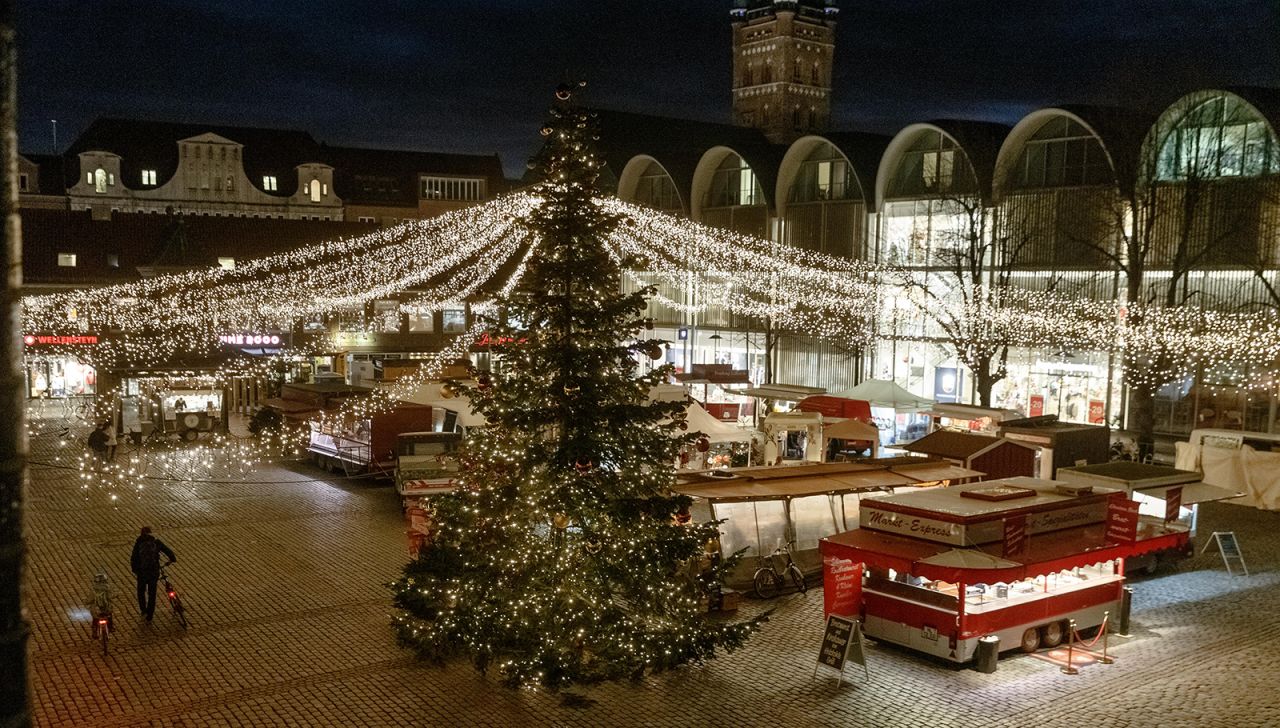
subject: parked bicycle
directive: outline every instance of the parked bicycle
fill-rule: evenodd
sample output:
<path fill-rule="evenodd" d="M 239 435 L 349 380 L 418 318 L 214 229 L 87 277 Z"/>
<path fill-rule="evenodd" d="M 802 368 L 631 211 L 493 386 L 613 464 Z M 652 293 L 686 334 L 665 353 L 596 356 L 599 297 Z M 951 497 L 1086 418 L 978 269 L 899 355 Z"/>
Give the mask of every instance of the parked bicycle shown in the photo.
<path fill-rule="evenodd" d="M 764 565 L 755 572 L 753 580 L 753 587 L 755 595 L 760 598 L 767 599 L 778 596 L 787 580 L 799 592 L 803 594 L 807 591 L 807 585 L 803 574 L 792 558 L 792 543 L 788 542 L 784 545 L 780 543 L 773 553 L 763 560 Z M 786 563 L 780 568 L 776 567 L 783 556 Z"/>
<path fill-rule="evenodd" d="M 185 608 L 170 579 L 167 573 L 167 567 L 173 563 L 170 561 L 162 566 L 160 570 L 159 577 L 161 584 L 167 599 L 179 623 L 183 629 L 188 629 L 188 623 L 185 613 Z"/>
<path fill-rule="evenodd" d="M 92 590 L 89 597 L 91 624 L 91 639 L 100 641 L 104 655 L 108 655 L 108 647 L 109 635 L 114 627 L 110 586 L 106 572 L 100 571 L 93 577 Z"/>

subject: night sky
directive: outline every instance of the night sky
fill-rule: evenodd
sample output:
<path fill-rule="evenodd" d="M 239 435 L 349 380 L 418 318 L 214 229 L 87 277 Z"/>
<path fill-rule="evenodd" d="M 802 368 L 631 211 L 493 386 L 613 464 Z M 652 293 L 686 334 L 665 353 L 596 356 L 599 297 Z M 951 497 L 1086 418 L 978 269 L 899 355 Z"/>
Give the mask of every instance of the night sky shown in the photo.
<path fill-rule="evenodd" d="M 44 154 L 52 150 L 51 119 L 56 119 L 61 149 L 99 115 L 304 129 L 328 143 L 478 153 L 500 153 L 510 176 L 522 172 L 555 83 L 568 76 L 588 78 L 591 103 L 619 109 L 728 122 L 730 51 L 729 0 L 411 0 L 398 2 L 253 0 L 20 0 L 20 148 Z M 1030 109 L 1054 103 L 1166 103 L 1184 90 L 1217 85 L 1280 86 L 1280 2 L 1276 0 L 841 0 L 833 110 L 835 128 L 892 132 L 909 122 L 947 117 L 1013 122 Z"/>

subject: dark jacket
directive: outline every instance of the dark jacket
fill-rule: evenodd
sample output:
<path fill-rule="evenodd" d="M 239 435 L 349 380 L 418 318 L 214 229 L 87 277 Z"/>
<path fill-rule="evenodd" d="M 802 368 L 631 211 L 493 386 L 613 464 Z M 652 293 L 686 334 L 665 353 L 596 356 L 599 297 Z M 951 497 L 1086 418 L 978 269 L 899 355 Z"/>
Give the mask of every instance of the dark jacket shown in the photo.
<path fill-rule="evenodd" d="M 165 555 L 171 562 L 176 560 L 174 552 L 162 542 L 150 534 L 138 536 L 135 542 L 131 557 L 131 569 L 138 578 L 157 579 L 159 575 L 160 564 L 159 559 L 161 554 Z M 141 551 L 142 544 L 148 540 L 154 541 L 156 546 L 155 559 L 151 559 L 151 563 L 145 563 Z"/>
<path fill-rule="evenodd" d="M 88 436 L 88 447 L 95 452 L 102 452 L 107 450 L 109 439 L 107 433 L 101 428 L 97 428 Z"/>

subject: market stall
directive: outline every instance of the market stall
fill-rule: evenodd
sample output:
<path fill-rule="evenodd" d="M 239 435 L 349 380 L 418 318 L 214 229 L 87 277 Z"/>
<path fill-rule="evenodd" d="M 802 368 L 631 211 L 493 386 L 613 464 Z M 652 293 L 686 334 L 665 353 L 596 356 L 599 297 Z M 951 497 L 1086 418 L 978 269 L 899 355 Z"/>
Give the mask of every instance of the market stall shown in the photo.
<path fill-rule="evenodd" d="M 822 539 L 826 612 L 861 617 L 866 635 L 956 662 L 972 660 L 980 637 L 996 637 L 1002 649 L 1019 648 L 1028 651 L 1061 643 L 1066 637 L 1069 619 L 1081 630 L 1101 625 L 1105 613 L 1120 614 L 1126 560 L 1151 551 L 1183 547 L 1190 537 L 1185 526 L 1139 515 L 1124 491 L 1029 478 L 1015 478 L 862 499 L 859 528 Z"/>
<path fill-rule="evenodd" d="M 802 570 L 815 571 L 819 568 L 818 541 L 822 538 L 857 525 L 859 500 L 866 494 L 881 494 L 899 489 L 938 485 L 956 479 L 982 475 L 941 461 L 916 458 L 893 458 L 877 462 L 816 464 L 793 466 L 749 468 L 679 475 L 675 492 L 695 498 L 691 513 L 698 521 L 725 521 L 721 527 L 720 550 L 725 557 L 746 549 L 737 571 L 729 576 L 730 586 L 749 586 L 759 557 L 768 556 L 781 543 L 794 542 L 793 556 Z"/>
<path fill-rule="evenodd" d="M 928 419 L 918 414 L 933 408 L 936 404 L 933 400 L 915 395 L 892 381 L 868 379 L 851 388 L 833 394 L 834 397 L 867 402 L 870 406 L 872 419 L 881 432 L 881 444 L 886 446 L 915 439 L 924 434 L 928 426 Z"/>
<path fill-rule="evenodd" d="M 932 405 L 929 410 L 919 413 L 930 418 L 929 431 L 948 430 L 975 432 L 979 434 L 996 435 L 1001 422 L 1013 419 L 1022 419 L 1025 415 L 1014 410 L 955 403 L 937 403 Z"/>

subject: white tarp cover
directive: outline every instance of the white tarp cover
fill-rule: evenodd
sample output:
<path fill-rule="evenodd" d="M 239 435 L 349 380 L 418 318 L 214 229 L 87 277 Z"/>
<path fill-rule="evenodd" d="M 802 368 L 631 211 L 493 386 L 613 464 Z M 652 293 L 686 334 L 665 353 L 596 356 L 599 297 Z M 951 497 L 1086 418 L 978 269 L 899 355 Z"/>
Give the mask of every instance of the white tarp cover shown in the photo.
<path fill-rule="evenodd" d="M 400 399 L 404 401 L 436 408 L 450 410 L 457 413 L 457 423 L 465 427 L 476 427 L 485 425 L 485 418 L 473 412 L 469 399 L 464 395 L 458 395 L 448 398 L 442 397 L 441 383 L 428 382 L 419 387 L 416 391 L 409 395 Z"/>
<path fill-rule="evenodd" d="M 1237 448 L 1203 447 L 1193 443 L 1177 442 L 1176 447 L 1177 454 L 1176 465 L 1179 469 L 1201 470 L 1204 483 L 1238 491 L 1244 491 L 1245 495 L 1237 501 L 1268 510 L 1280 510 L 1280 452 L 1260 452 L 1247 445 Z"/>
<path fill-rule="evenodd" d="M 721 421 L 714 417 L 696 402 L 690 402 L 686 408 L 688 432 L 703 432 L 712 443 L 729 442 L 750 442 L 752 438 L 751 432 Z"/>
<path fill-rule="evenodd" d="M 866 401 L 875 407 L 891 408 L 898 412 L 908 413 L 930 410 L 936 403 L 932 400 L 914 395 L 892 381 L 869 379 L 851 388 L 831 395 L 837 397 Z"/>

